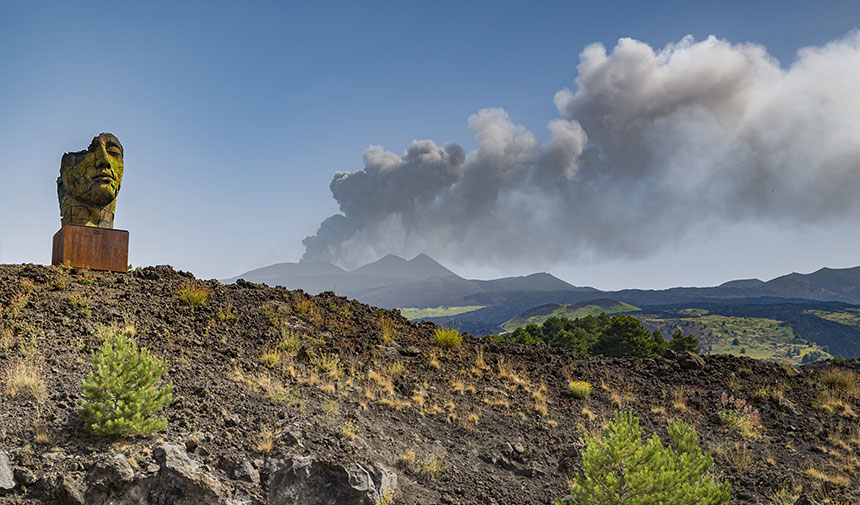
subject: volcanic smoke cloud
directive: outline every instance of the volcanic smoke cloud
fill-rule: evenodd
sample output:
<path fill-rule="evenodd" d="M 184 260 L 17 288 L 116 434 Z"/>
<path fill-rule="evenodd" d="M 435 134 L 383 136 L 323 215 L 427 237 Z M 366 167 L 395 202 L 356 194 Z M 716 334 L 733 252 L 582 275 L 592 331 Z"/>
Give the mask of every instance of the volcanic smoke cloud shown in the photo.
<path fill-rule="evenodd" d="M 468 154 L 457 144 L 439 146 L 430 140 L 414 140 L 401 157 L 374 145 L 364 151 L 364 170 L 336 173 L 330 187 L 342 213 L 324 219 L 315 235 L 305 238 L 305 260 L 320 259 L 351 266 L 391 252 L 407 256 L 421 252 L 448 260 L 502 265 L 539 260 L 550 263 L 569 258 L 633 258 L 646 256 L 682 240 L 692 232 L 730 223 L 755 221 L 794 226 L 860 218 L 860 32 L 822 47 L 803 48 L 790 68 L 783 70 L 761 45 L 731 43 L 712 37 L 698 43 L 689 36 L 656 52 L 644 42 L 622 38 L 610 53 L 599 43 L 581 51 L 575 92 L 564 88 L 553 97 L 561 117 L 547 123 L 552 138 L 543 145 L 526 129 L 514 123 L 503 109 L 482 109 L 467 120 L 477 139 L 477 150 Z"/>

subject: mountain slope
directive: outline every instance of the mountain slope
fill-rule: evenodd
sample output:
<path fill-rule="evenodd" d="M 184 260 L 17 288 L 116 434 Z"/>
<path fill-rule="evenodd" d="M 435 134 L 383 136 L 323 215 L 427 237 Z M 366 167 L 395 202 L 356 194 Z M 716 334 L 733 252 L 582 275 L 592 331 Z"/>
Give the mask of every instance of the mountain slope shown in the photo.
<path fill-rule="evenodd" d="M 223 280 L 226 284 L 240 279 L 275 286 L 282 286 L 292 289 L 301 289 L 314 295 L 326 291 L 334 291 L 341 295 L 354 297 L 359 291 L 390 285 L 396 285 L 431 278 L 456 276 L 450 271 L 423 253 L 408 261 L 394 255 L 388 255 L 375 262 L 362 266 L 351 271 L 344 270 L 332 264 L 321 262 L 282 263 L 253 270 L 232 278 Z"/>
<path fill-rule="evenodd" d="M 406 280 L 417 280 L 441 277 L 457 276 L 455 274 L 425 254 L 420 254 L 409 261 L 394 255 L 390 254 L 375 262 L 364 265 L 349 272 L 354 275 L 360 275 L 374 277 L 393 278 L 397 283 Z"/>
<path fill-rule="evenodd" d="M 696 426 L 699 444 L 714 453 L 714 475 L 733 484 L 732 504 L 770 503 L 772 494 L 799 489 L 835 503 L 860 503 L 851 459 L 860 446 L 850 414 L 860 409 L 860 400 L 852 393 L 832 412 L 815 408 L 825 396 L 828 373 L 822 364 L 797 369 L 731 356 L 638 359 L 587 357 L 560 349 L 495 342 L 465 336 L 461 347 L 445 350 L 434 346 L 435 325 L 411 323 L 392 312 L 328 294 L 317 296 L 244 282 L 225 286 L 164 267 L 149 267 L 133 273 L 84 272 L 31 265 L 0 266 L 0 373 L 5 389 L 0 406 L 0 502 L 14 504 L 111 503 L 305 505 L 381 503 L 380 494 L 400 505 L 547 504 L 567 494 L 569 476 L 582 471 L 582 434 L 600 432 L 618 408 L 634 412 L 647 436 L 655 433 L 667 444 L 666 419 L 681 419 Z M 168 427 L 156 434 L 117 440 L 99 438 L 85 431 L 76 410 L 84 400 L 80 382 L 90 369 L 90 352 L 107 333 L 132 332 L 136 341 L 166 362 L 175 398 L 162 413 Z M 755 437 L 745 437 L 715 416 L 724 391 L 748 402 L 761 414 Z M 44 388 L 9 390 L 10 379 L 23 365 Z M 208 300 L 193 309 L 178 296 L 187 285 L 209 289 Z M 572 397 L 567 380 L 585 380 L 595 386 L 587 399 Z M 860 362 L 847 363 L 857 373 Z"/>

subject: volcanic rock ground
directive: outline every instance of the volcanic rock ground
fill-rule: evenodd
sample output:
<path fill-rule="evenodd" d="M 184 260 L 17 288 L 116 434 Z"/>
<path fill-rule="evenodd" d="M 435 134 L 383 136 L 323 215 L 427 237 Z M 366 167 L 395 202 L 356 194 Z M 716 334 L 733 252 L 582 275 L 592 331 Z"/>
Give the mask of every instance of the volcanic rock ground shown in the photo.
<path fill-rule="evenodd" d="M 857 360 L 843 364 L 819 363 L 799 368 L 733 356 L 707 356 L 702 360 L 665 357 L 650 359 L 589 357 L 558 349 L 493 342 L 466 335 L 460 348 L 443 350 L 434 345 L 435 325 L 412 323 L 393 311 L 376 308 L 327 293 L 318 296 L 243 282 L 225 286 L 162 266 L 126 273 L 91 272 L 33 265 L 3 265 L 0 274 L 0 380 L 23 361 L 37 369 L 46 394 L 22 392 L 0 395 L 0 503 L 234 503 L 550 504 L 568 493 L 568 479 L 581 469 L 581 434 L 600 432 L 619 408 L 639 415 L 646 437 L 655 432 L 666 442 L 666 419 L 680 418 L 696 427 L 701 445 L 715 454 L 714 476 L 732 482 L 732 504 L 794 503 L 801 491 L 822 502 L 860 504 L 860 403 L 854 391 L 822 408 L 828 386 L 821 378 L 832 368 L 860 370 Z M 109 326 L 134 329 L 135 340 L 168 363 L 175 399 L 161 414 L 169 420 L 166 429 L 153 435 L 113 439 L 87 433 L 76 411 L 82 403 L 81 381 L 90 370 L 90 353 Z M 760 413 L 762 428 L 750 437 L 721 424 L 716 412 L 722 392 L 751 402 Z M 192 310 L 177 294 L 189 282 L 210 289 L 208 301 Z M 568 390 L 569 380 L 586 380 L 595 387 L 589 399 L 575 399 Z"/>

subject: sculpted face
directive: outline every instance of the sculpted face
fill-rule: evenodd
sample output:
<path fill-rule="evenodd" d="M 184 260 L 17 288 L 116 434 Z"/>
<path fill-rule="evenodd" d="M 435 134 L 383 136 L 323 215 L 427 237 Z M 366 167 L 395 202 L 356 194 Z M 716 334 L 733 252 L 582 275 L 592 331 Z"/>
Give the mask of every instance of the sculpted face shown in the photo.
<path fill-rule="evenodd" d="M 93 139 L 87 150 L 63 154 L 58 189 L 63 225 L 72 224 L 112 228 L 116 199 L 121 186 L 124 167 L 123 160 L 123 149 L 118 139 L 111 133 L 102 133 Z"/>

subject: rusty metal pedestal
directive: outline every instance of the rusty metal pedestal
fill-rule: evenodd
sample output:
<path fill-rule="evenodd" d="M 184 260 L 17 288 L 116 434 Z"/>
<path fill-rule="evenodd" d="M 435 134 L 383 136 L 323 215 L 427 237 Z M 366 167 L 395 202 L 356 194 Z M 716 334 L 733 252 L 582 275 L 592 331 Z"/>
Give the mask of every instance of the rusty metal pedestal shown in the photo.
<path fill-rule="evenodd" d="M 129 235 L 128 231 L 75 225 L 65 225 L 53 236 L 52 265 L 63 265 L 87 269 L 126 272 L 128 265 L 128 253 Z"/>

